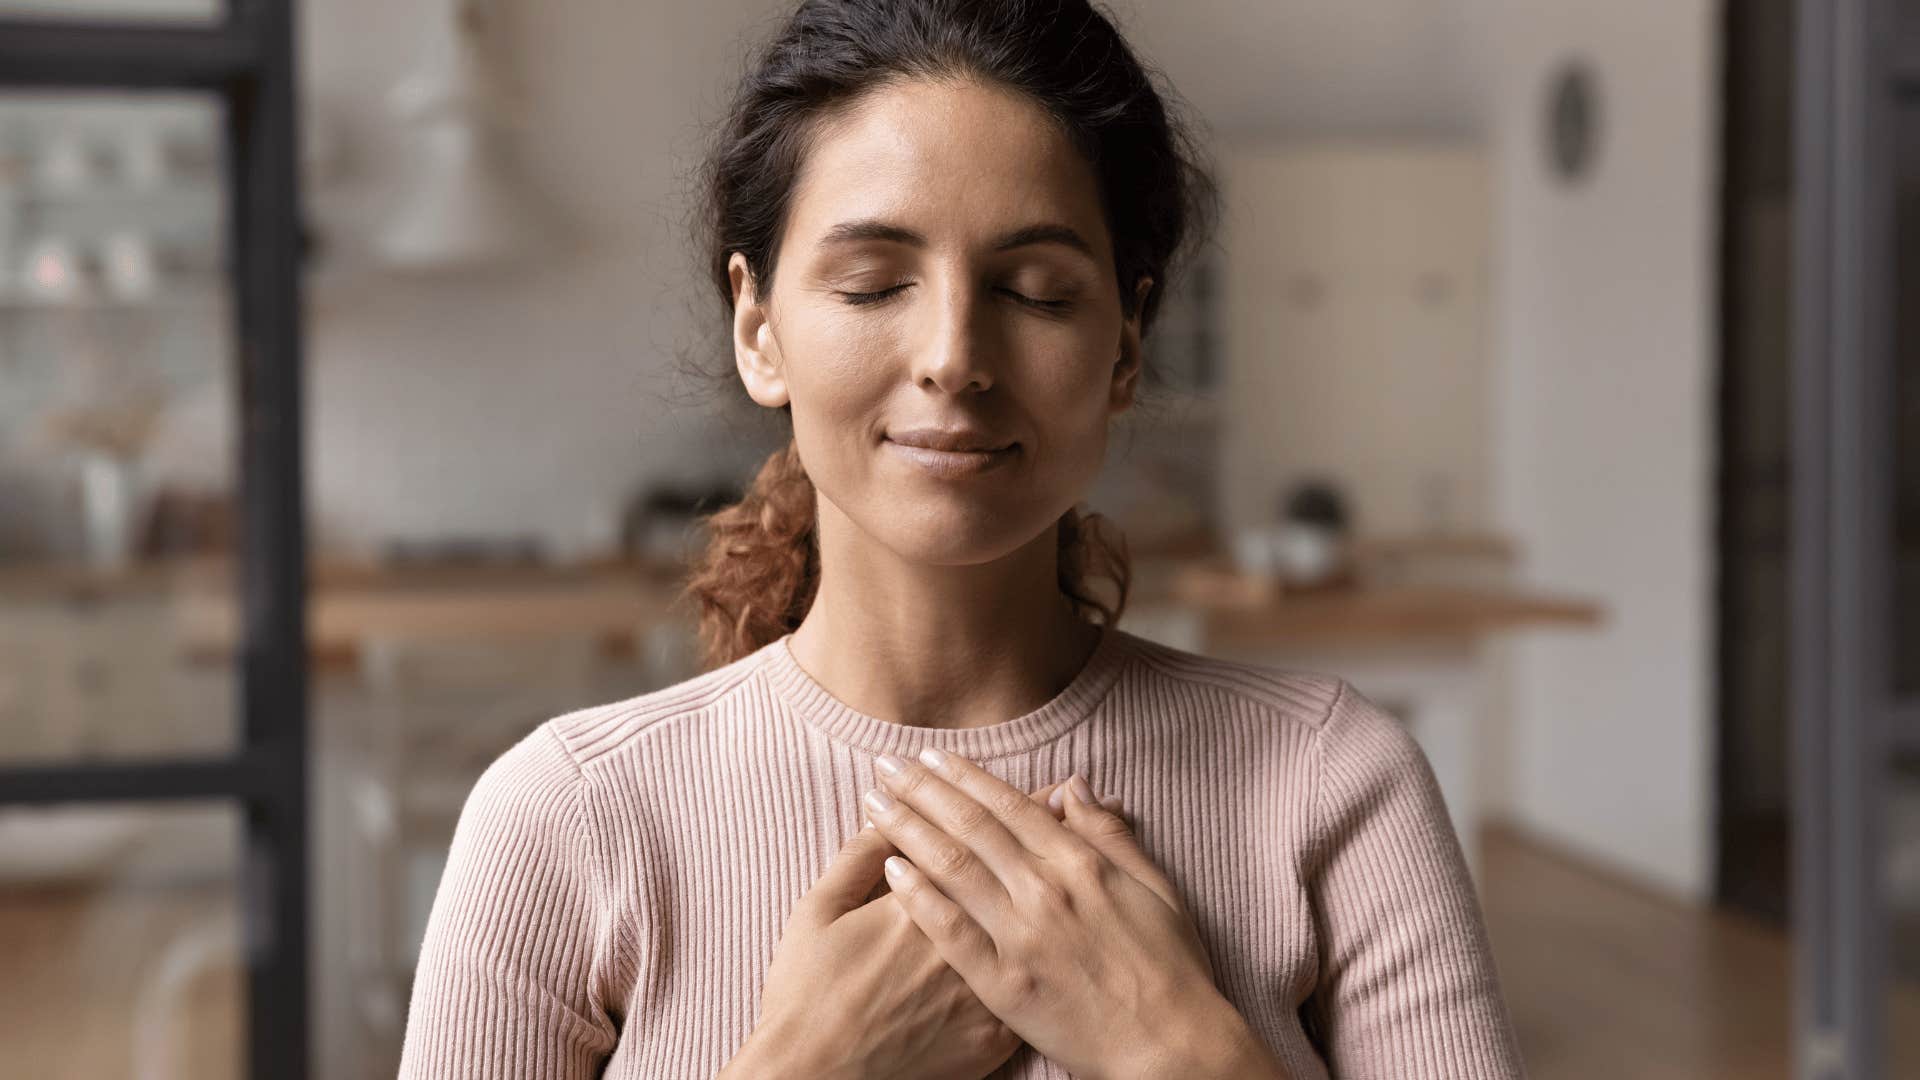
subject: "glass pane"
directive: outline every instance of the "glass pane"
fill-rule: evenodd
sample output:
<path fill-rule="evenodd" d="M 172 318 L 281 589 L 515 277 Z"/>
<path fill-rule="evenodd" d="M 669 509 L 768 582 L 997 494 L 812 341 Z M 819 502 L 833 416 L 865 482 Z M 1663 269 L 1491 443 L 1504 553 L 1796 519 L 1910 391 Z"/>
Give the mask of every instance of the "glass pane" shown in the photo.
<path fill-rule="evenodd" d="M 0 1076 L 47 1078 L 162 1076 L 220 1078 L 240 1076 L 244 1060 L 246 976 L 236 883 L 241 837 L 239 814 L 222 805 L 130 804 L 107 807 L 0 810 Z"/>
<path fill-rule="evenodd" d="M 0 0 L 0 17 L 21 17 L 67 19 L 151 20 L 158 22 L 206 22 L 219 20 L 225 13 L 225 0 Z"/>
<path fill-rule="evenodd" d="M 0 94 L 0 762 L 85 760 L 220 751 L 234 743 L 233 598 L 235 500 L 233 418 L 237 413 L 226 260 L 220 105 L 205 94 Z"/>

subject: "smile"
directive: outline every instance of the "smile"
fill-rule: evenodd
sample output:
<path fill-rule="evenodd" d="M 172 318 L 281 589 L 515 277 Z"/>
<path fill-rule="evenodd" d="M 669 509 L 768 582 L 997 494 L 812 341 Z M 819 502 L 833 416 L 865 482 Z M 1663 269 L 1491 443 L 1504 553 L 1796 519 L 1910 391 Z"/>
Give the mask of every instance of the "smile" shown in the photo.
<path fill-rule="evenodd" d="M 883 446 L 907 463 L 936 477 L 951 478 L 980 474 L 996 468 L 1010 460 L 1020 450 L 1017 443 L 995 450 L 944 450 L 905 444 L 886 439 Z"/>

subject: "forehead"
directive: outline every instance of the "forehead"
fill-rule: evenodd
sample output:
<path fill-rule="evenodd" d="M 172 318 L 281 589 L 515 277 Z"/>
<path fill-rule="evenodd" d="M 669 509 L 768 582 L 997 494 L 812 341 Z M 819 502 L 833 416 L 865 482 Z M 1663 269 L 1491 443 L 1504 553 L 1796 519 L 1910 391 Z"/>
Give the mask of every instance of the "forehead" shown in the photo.
<path fill-rule="evenodd" d="M 789 233 L 803 241 L 819 235 L 837 223 L 856 218 L 879 218 L 897 222 L 939 238 L 987 237 L 1044 219 L 1069 224 L 1099 248 L 1107 246 L 1096 176 L 1052 116 L 1019 92 L 973 81 L 916 79 L 894 82 L 876 89 L 821 124 L 803 163 L 789 210 Z"/>

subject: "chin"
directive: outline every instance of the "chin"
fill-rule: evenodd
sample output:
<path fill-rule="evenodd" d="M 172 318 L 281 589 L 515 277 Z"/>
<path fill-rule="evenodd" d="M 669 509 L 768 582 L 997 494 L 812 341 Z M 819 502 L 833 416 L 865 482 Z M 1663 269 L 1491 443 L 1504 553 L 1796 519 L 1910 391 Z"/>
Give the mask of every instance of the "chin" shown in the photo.
<path fill-rule="evenodd" d="M 1035 540 L 1060 516 L 1056 514 L 1028 522 L 1024 516 L 979 506 L 959 507 L 901 507 L 868 530 L 902 557 L 922 564 L 956 566 L 985 564 L 1009 556 Z"/>

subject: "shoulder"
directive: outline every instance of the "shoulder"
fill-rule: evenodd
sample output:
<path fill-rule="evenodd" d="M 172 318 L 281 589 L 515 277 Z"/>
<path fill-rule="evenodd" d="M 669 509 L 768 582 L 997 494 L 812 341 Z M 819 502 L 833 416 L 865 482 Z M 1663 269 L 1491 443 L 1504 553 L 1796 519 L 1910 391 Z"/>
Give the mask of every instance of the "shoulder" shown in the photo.
<path fill-rule="evenodd" d="M 1153 690 L 1190 697 L 1197 694 L 1214 699 L 1216 705 L 1224 703 L 1263 713 L 1274 722 L 1299 725 L 1310 731 L 1318 731 L 1328 723 L 1336 703 L 1352 689 L 1340 677 L 1324 672 L 1290 669 L 1249 661 L 1214 658 L 1132 634 L 1126 635 L 1135 657 L 1136 677 Z"/>
<path fill-rule="evenodd" d="M 767 649 L 778 646 L 776 642 L 730 663 L 682 681 L 614 701 L 579 708 L 544 721 L 540 729 L 561 746 L 578 771 L 590 772 L 598 760 L 673 723 L 700 719 L 738 706 L 740 697 L 753 694 Z"/>
<path fill-rule="evenodd" d="M 1404 723 L 1341 676 L 1327 672 L 1288 669 L 1254 662 L 1213 658 L 1129 634 L 1137 660 L 1136 669 L 1149 684 L 1146 694 L 1192 699 L 1196 694 L 1214 697 L 1213 707 L 1197 711 L 1212 714 L 1221 705 L 1259 712 L 1270 722 L 1297 726 L 1310 736 L 1320 797 L 1351 801 L 1365 799 L 1384 788 L 1409 788 L 1422 792 L 1434 785 L 1430 763 Z"/>
<path fill-rule="evenodd" d="M 540 835 L 560 836 L 573 831 L 579 820 L 584 773 L 545 723 L 526 734 L 492 760 L 469 789 L 459 821 L 456 840 L 482 840 L 510 834 L 529 838 Z"/>

